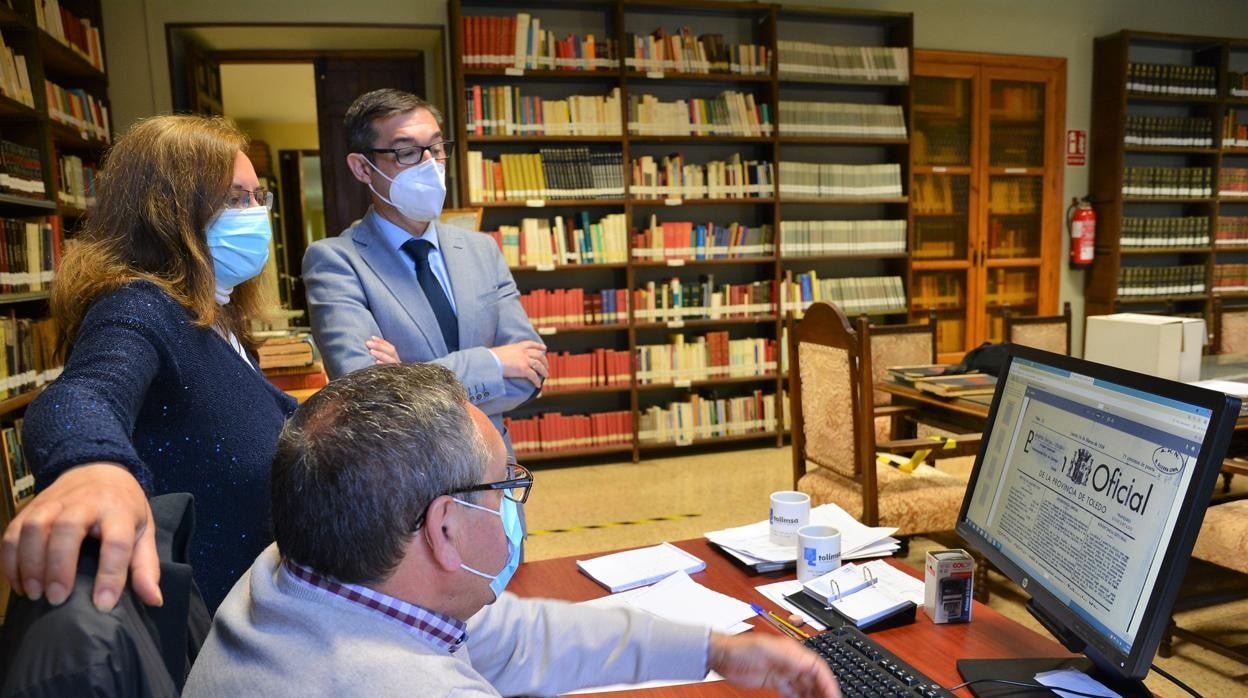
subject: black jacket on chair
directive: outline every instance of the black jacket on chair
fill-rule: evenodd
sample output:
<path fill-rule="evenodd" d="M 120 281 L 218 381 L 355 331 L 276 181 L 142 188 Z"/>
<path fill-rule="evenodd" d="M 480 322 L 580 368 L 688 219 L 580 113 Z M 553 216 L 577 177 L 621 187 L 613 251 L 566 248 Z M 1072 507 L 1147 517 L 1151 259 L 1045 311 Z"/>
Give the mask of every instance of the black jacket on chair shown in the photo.
<path fill-rule="evenodd" d="M 191 574 L 189 551 L 194 522 L 193 498 L 184 492 L 156 497 L 151 500 L 161 567 L 160 585 L 164 601 L 163 608 L 145 607 L 128 585 L 115 608 L 107 614 L 97 611 L 92 602 L 92 589 L 98 562 L 99 544 L 95 538 L 84 541 L 72 593 L 64 605 L 53 607 L 44 600 L 34 602 L 15 594 L 11 597 L 0 638 L 0 696 L 177 696 L 212 622 Z"/>

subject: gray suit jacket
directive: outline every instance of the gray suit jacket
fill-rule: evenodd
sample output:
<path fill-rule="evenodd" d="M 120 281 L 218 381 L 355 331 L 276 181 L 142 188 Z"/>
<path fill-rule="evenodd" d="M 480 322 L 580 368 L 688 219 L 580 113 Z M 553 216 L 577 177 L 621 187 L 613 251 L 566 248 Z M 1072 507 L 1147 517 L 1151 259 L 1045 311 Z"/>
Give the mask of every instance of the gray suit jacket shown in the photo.
<path fill-rule="evenodd" d="M 417 281 L 411 259 L 387 245 L 371 211 L 337 237 L 317 241 L 307 249 L 302 263 L 313 334 L 331 379 L 376 363 L 364 344 L 371 334 L 393 343 L 401 361 L 437 363 L 454 371 L 466 388 L 471 402 L 488 415 L 503 436 L 502 415 L 532 398 L 537 392 L 526 379 L 504 379 L 488 348 L 528 340 L 541 341 L 520 304 L 516 284 L 496 243 L 489 236 L 437 223 L 439 244 L 451 283 L 457 312 L 461 351 L 449 353 L 434 314 Z"/>

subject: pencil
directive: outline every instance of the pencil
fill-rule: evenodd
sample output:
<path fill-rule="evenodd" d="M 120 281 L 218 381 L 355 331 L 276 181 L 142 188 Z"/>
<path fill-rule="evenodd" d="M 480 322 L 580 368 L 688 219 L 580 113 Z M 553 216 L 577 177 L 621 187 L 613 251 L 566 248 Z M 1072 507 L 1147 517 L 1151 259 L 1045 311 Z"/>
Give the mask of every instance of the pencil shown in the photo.
<path fill-rule="evenodd" d="M 765 620 L 782 633 L 796 640 L 800 641 L 809 637 L 808 635 L 787 623 L 781 620 L 774 614 L 768 612 L 756 604 L 751 603 L 750 605 L 753 611 L 759 616 Z"/>
<path fill-rule="evenodd" d="M 768 615 L 782 625 L 786 627 L 802 639 L 809 639 L 810 635 L 780 616 L 771 611 L 768 611 Z"/>

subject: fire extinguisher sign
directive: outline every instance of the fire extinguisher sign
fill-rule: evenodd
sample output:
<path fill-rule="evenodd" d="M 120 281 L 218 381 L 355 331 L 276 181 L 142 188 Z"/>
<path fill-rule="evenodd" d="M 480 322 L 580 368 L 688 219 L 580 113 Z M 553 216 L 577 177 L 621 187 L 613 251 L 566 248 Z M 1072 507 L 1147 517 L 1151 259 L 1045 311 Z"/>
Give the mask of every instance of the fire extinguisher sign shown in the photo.
<path fill-rule="evenodd" d="M 1087 144 L 1087 132 L 1083 130 L 1072 129 L 1066 131 L 1066 166 L 1086 166 Z"/>

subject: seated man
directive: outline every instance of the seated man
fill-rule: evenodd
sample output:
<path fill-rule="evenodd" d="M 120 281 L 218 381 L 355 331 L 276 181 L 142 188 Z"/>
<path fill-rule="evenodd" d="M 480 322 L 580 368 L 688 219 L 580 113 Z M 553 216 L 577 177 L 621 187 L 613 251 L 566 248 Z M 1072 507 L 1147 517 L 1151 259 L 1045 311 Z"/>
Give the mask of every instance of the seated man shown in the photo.
<path fill-rule="evenodd" d="M 584 608 L 560 601 L 519 598 L 503 591 L 519 562 L 518 514 L 533 480 L 521 466 L 507 466 L 503 441 L 484 414 L 468 403 L 466 393 L 451 371 L 433 364 L 389 364 L 366 368 L 336 380 L 302 405 L 283 430 L 272 470 L 272 513 L 276 543 L 265 550 L 224 600 L 186 685 L 185 695 L 480 695 L 555 694 L 595 685 L 663 679 L 700 679 L 711 669 L 742 686 L 775 688 L 789 695 L 839 696 L 834 677 L 818 657 L 790 639 L 759 633 L 728 637 L 628 610 Z"/>

